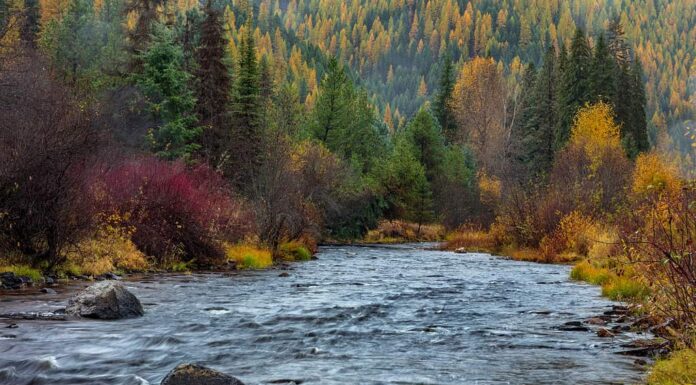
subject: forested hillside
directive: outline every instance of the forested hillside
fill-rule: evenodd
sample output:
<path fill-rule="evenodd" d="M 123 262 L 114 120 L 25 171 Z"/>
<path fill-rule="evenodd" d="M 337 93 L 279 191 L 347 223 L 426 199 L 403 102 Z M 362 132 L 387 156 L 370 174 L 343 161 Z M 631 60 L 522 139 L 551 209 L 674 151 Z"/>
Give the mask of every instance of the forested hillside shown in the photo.
<path fill-rule="evenodd" d="M 257 10 L 259 19 L 257 35 L 264 53 L 288 56 L 296 45 L 295 41 L 280 41 L 283 29 L 293 31 L 300 40 L 309 42 L 325 53 L 338 56 L 359 74 L 363 84 L 378 98 L 380 107 L 395 122 L 411 117 L 422 103 L 437 92 L 439 75 L 443 56 L 449 54 L 455 62 L 461 63 L 476 56 L 491 56 L 505 68 L 505 72 L 519 81 L 526 63 L 540 64 L 548 47 L 552 46 L 558 51 L 569 46 L 577 27 L 587 32 L 591 45 L 616 17 L 625 28 L 626 37 L 632 49 L 630 54 L 638 57 L 645 73 L 648 119 L 653 126 L 663 130 L 670 124 L 693 118 L 694 77 L 696 58 L 696 9 L 692 1 L 649 1 L 523 0 L 519 1 L 411 0 L 349 1 L 293 0 L 287 1 L 261 0 L 252 2 Z M 233 16 L 234 10 L 245 7 L 246 0 L 237 0 L 226 17 L 229 23 L 241 28 L 242 22 Z M 312 65 L 321 77 L 324 67 Z M 311 93 L 316 82 L 307 85 Z M 317 58 L 304 56 L 311 63 Z M 292 64 L 293 71 L 297 71 L 298 65 Z"/>

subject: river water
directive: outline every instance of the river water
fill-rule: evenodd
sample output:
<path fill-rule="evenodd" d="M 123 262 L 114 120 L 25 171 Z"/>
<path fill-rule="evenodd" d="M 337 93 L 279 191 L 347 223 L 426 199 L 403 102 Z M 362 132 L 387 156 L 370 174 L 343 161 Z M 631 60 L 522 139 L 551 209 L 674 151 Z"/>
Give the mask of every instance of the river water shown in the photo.
<path fill-rule="evenodd" d="M 515 262 L 480 254 L 459 254 L 427 250 L 420 244 L 385 247 L 322 247 L 317 260 L 293 265 L 288 277 L 280 278 L 278 270 L 224 274 L 170 275 L 127 282 L 127 286 L 141 299 L 147 314 L 142 318 L 117 321 L 26 321 L 11 329 L 0 321 L 0 384 L 158 384 L 168 371 L 181 362 L 197 362 L 236 376 L 249 385 L 256 384 L 344 384 L 626 384 L 638 382 L 644 374 L 633 366 L 633 359 L 615 354 L 622 339 L 601 339 L 593 333 L 557 330 L 565 322 L 582 320 L 604 312 L 612 303 L 600 297 L 598 288 L 568 281 L 569 267 Z M 59 287 L 57 295 L 1 295 L 0 311 L 57 309 L 75 288 Z"/>

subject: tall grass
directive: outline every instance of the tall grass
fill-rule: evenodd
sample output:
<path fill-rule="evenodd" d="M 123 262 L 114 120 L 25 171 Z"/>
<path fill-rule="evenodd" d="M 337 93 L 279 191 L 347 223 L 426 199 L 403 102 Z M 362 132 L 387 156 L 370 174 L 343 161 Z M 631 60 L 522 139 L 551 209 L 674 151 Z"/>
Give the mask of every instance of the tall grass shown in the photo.
<path fill-rule="evenodd" d="M 237 263 L 237 267 L 241 269 L 264 269 L 270 267 L 273 263 L 271 251 L 253 245 L 245 244 L 239 244 L 235 245 L 227 245 L 225 248 L 225 253 L 228 259 Z"/>
<path fill-rule="evenodd" d="M 668 358 L 663 360 L 657 361 L 647 379 L 647 385 L 677 385 L 696 384 L 696 351 L 692 349 L 684 349 L 674 353 Z"/>
<path fill-rule="evenodd" d="M 20 264 L 18 265 L 0 266 L 0 273 L 5 272 L 9 272 L 13 273 L 17 276 L 27 277 L 31 279 L 35 282 L 41 281 L 43 278 L 41 271 L 37 269 L 31 267 L 27 265 L 22 265 Z"/>

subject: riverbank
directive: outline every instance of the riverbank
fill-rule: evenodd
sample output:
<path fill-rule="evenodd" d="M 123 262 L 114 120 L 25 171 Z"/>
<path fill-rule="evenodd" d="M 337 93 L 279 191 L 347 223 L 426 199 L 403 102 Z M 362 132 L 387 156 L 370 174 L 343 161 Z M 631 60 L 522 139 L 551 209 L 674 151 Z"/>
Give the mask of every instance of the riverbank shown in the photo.
<path fill-rule="evenodd" d="M 462 230 L 448 234 L 442 249 L 460 253 L 473 252 L 485 252 L 518 261 L 552 264 L 573 265 L 570 275 L 571 279 L 602 287 L 602 295 L 610 299 L 628 303 L 632 318 L 630 330 L 654 333 L 659 339 L 654 342 L 656 346 L 665 346 L 669 348 L 669 353 L 662 353 L 655 356 L 656 362 L 646 380 L 647 385 L 696 384 L 696 352 L 679 341 L 682 332 L 677 329 L 677 325 L 651 305 L 651 288 L 633 264 L 624 258 L 610 258 L 606 256 L 614 245 L 587 237 L 583 234 L 575 234 L 577 239 L 567 242 L 576 246 L 575 250 L 568 248 L 552 253 L 542 248 L 520 248 L 504 243 L 495 228 L 489 231 L 473 230 Z M 579 242 L 586 242 L 584 255 L 576 252 Z M 621 328 L 613 332 L 621 332 Z M 656 348 L 655 352 L 662 351 Z"/>

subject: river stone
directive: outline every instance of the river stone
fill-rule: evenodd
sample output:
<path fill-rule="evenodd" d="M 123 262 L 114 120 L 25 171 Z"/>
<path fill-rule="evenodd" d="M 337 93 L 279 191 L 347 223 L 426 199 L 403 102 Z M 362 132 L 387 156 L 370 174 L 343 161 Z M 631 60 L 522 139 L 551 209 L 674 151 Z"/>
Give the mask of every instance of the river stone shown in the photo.
<path fill-rule="evenodd" d="M 180 364 L 165 376 L 160 385 L 245 385 L 241 381 L 233 377 L 206 367 L 194 364 Z"/>
<path fill-rule="evenodd" d="M 66 309 L 66 315 L 109 320 L 142 316 L 144 312 L 143 308 L 139 300 L 131 293 L 119 281 L 101 281 L 85 289 L 70 300 Z"/>

